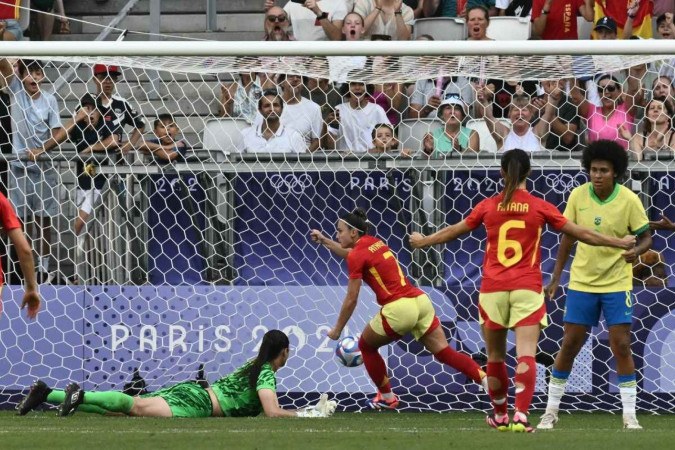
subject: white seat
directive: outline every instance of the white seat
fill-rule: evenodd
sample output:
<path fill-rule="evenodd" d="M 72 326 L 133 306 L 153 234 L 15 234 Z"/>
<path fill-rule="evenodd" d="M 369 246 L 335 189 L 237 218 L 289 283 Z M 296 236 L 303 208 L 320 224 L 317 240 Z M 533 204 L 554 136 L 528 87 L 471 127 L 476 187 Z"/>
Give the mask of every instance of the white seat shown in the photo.
<path fill-rule="evenodd" d="M 250 125 L 244 120 L 235 118 L 221 118 L 219 119 L 211 119 L 206 121 L 203 132 L 202 143 L 204 149 L 214 151 L 222 151 L 226 156 L 233 152 L 243 152 L 244 148 L 243 137 L 240 131 Z"/>
<path fill-rule="evenodd" d="M 408 148 L 416 152 L 422 149 L 423 140 L 425 135 L 442 126 L 443 122 L 437 119 L 404 119 L 398 126 L 398 139 L 401 144 L 400 149 Z"/>
<path fill-rule="evenodd" d="M 491 17 L 486 33 L 488 37 L 497 40 L 527 40 L 530 38 L 531 24 L 529 17 Z"/>
<path fill-rule="evenodd" d="M 444 17 L 432 18 L 418 19 L 414 22 L 413 33 L 413 37 L 415 40 L 418 36 L 426 34 L 430 35 L 436 40 L 465 40 L 467 36 L 465 22 L 463 19 Z"/>
<path fill-rule="evenodd" d="M 591 39 L 591 35 L 594 27 L 594 23 L 586 21 L 581 15 L 577 18 L 577 22 L 578 40 L 587 40 Z"/>
<path fill-rule="evenodd" d="M 493 153 L 497 153 L 498 149 L 495 141 L 489 131 L 485 119 L 472 119 L 467 122 L 466 127 L 474 130 L 478 132 L 480 143 L 480 150 Z M 510 128 L 512 123 L 507 119 L 502 118 L 497 120 L 503 123 Z"/>

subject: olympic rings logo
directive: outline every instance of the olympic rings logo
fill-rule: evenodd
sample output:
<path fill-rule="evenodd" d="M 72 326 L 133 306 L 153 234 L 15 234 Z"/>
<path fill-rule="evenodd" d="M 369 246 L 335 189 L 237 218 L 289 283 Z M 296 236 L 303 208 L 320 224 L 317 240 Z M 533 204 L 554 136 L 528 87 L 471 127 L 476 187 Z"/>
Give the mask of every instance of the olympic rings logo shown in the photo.
<path fill-rule="evenodd" d="M 573 175 L 565 173 L 560 174 L 546 174 L 546 185 L 551 188 L 555 192 L 559 194 L 563 194 L 568 192 L 582 184 L 586 182 L 585 174 L 579 174 Z"/>
<path fill-rule="evenodd" d="M 288 174 L 284 176 L 277 174 L 273 174 L 268 180 L 273 189 L 279 194 L 283 195 L 287 195 L 291 193 L 298 194 L 302 194 L 308 188 L 313 185 L 313 180 L 309 174 L 300 174 L 302 175 Z"/>

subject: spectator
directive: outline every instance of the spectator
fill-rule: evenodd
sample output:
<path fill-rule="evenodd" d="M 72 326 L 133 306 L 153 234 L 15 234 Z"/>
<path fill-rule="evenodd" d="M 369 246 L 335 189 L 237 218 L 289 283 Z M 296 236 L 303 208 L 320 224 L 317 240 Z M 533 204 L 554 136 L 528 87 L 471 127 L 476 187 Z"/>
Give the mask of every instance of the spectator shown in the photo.
<path fill-rule="evenodd" d="M 445 125 L 441 128 L 436 129 L 432 133 L 425 136 L 423 142 L 423 150 L 425 154 L 436 157 L 449 155 L 453 152 L 462 153 L 468 150 L 475 152 L 480 152 L 480 143 L 478 133 L 474 130 L 467 128 L 463 125 L 468 116 L 468 107 L 457 94 L 449 94 L 439 107 L 438 113 Z"/>
<path fill-rule="evenodd" d="M 223 117 L 228 117 L 241 118 L 245 120 L 250 124 L 253 124 L 258 113 L 258 108 L 257 104 L 263 90 L 269 88 L 273 88 L 274 85 L 265 74 L 249 73 L 240 73 L 235 81 L 229 84 L 221 84 L 219 102 L 218 116 Z"/>
<path fill-rule="evenodd" d="M 281 116 L 281 121 L 283 125 L 295 130 L 302 135 L 310 152 L 317 150 L 319 146 L 323 127 L 323 121 L 321 111 L 321 106 L 302 96 L 303 89 L 302 76 L 298 75 L 288 75 L 280 74 L 278 81 L 282 89 L 283 107 L 283 112 Z"/>
<path fill-rule="evenodd" d="M 381 154 L 383 153 L 397 150 L 400 145 L 400 143 L 396 137 L 393 126 L 385 123 L 375 125 L 372 131 L 372 146 L 368 151 L 369 153 L 376 154 Z M 401 155 L 408 156 L 412 153 L 410 149 L 401 149 Z"/>
<path fill-rule="evenodd" d="M 341 38 L 342 40 L 351 41 L 357 41 L 363 39 L 364 29 L 364 18 L 359 13 L 355 12 L 350 12 L 345 16 L 341 32 L 342 33 Z"/>
<path fill-rule="evenodd" d="M 673 11 L 667 12 L 658 16 L 656 20 L 657 32 L 661 39 L 675 39 L 675 25 L 673 19 Z"/>
<path fill-rule="evenodd" d="M 41 41 L 50 41 L 54 27 L 55 18 L 59 21 L 59 34 L 70 34 L 70 29 L 69 22 L 66 16 L 63 4 L 63 0 L 47 0 L 37 1 L 33 0 L 31 4 L 38 11 L 37 18 L 37 25 Z M 54 13 L 59 14 L 56 18 Z"/>
<path fill-rule="evenodd" d="M 424 6 L 425 0 L 404 0 L 404 3 L 408 6 L 413 10 L 415 20 L 416 19 L 425 17 L 424 16 Z"/>
<path fill-rule="evenodd" d="M 329 73 L 331 78 L 339 83 L 345 82 L 349 77 L 350 72 L 356 70 L 360 70 L 364 68 L 367 62 L 368 58 L 364 56 L 334 56 L 328 57 L 329 67 Z M 345 41 L 357 41 L 362 40 L 364 32 L 364 19 L 358 12 L 350 12 L 345 17 L 342 28 L 342 36 Z"/>
<path fill-rule="evenodd" d="M 19 22 L 20 12 L 20 0 L 4 0 L 0 5 L 0 40 L 9 41 L 18 41 L 23 39 L 23 30 L 22 30 Z"/>
<path fill-rule="evenodd" d="M 480 106 L 477 109 L 479 119 L 485 117 L 487 127 L 496 143 L 499 152 L 518 148 L 528 152 L 542 151 L 542 144 L 546 142 L 549 131 L 549 125 L 555 117 L 555 108 L 551 102 L 547 102 L 544 108 L 544 113 L 533 127 L 532 123 L 534 118 L 533 108 L 528 95 L 522 93 L 514 95 L 508 111 L 508 117 L 511 122 L 511 129 L 503 123 L 494 119 L 492 112 L 492 105 L 487 98 L 487 91 L 485 88 L 478 90 L 477 97 Z"/>
<path fill-rule="evenodd" d="M 425 17 L 465 17 L 468 9 L 475 6 L 481 6 L 488 10 L 490 16 L 497 15 L 497 10 L 495 6 L 495 0 L 427 0 L 424 5 L 424 11 Z"/>
<path fill-rule="evenodd" d="M 652 98 L 663 98 L 667 104 L 668 102 L 671 108 L 675 111 L 675 87 L 671 78 L 670 77 L 662 75 L 656 78 L 652 84 Z"/>
<path fill-rule="evenodd" d="M 380 106 L 370 102 L 366 84 L 357 82 L 349 82 L 348 101 L 337 106 L 334 117 L 329 117 L 329 134 L 325 147 L 330 148 L 346 149 L 355 152 L 366 152 L 370 147 L 372 140 L 372 129 L 379 123 L 390 123 L 385 111 Z"/>
<path fill-rule="evenodd" d="M 403 86 L 399 83 L 393 82 L 391 83 L 377 84 L 373 85 L 373 95 L 371 100 L 385 111 L 391 124 L 395 126 L 399 124 L 401 120 L 407 105 L 406 98 L 403 92 Z"/>
<path fill-rule="evenodd" d="M 268 153 L 303 153 L 307 151 L 307 146 L 302 136 L 296 131 L 283 125 L 280 119 L 283 112 L 284 106 L 283 100 L 276 90 L 269 89 L 263 92 L 258 102 L 258 110 L 262 118 L 259 124 L 247 128 L 242 131 L 243 140 L 246 152 L 251 153 L 261 152 Z"/>
<path fill-rule="evenodd" d="M 320 105 L 323 119 L 326 120 L 329 114 L 333 112 L 335 107 L 342 102 L 342 97 L 331 82 L 325 78 L 316 78 L 304 77 L 303 82 L 304 86 L 307 90 L 309 100 L 319 105 Z"/>
<path fill-rule="evenodd" d="M 665 102 L 664 98 L 654 98 L 647 104 L 645 116 L 643 120 L 643 132 L 631 136 L 623 126 L 620 130 L 622 133 L 622 137 L 630 142 L 629 148 L 636 156 L 639 161 L 643 159 L 645 150 L 650 150 L 657 153 L 666 151 L 670 156 L 675 149 L 675 130 L 673 126 L 673 119 L 675 112 L 670 104 Z"/>
<path fill-rule="evenodd" d="M 629 140 L 625 137 L 634 132 L 634 117 L 635 113 L 634 102 L 639 90 L 640 71 L 645 70 L 644 66 L 640 68 L 631 68 L 631 74 L 628 78 L 628 92 L 624 94 L 620 83 L 614 76 L 607 74 L 599 76 L 595 81 L 598 93 L 601 97 L 601 106 L 597 106 L 586 100 L 584 93 L 577 84 L 571 89 L 570 96 L 572 101 L 578 108 L 579 115 L 587 120 L 588 142 L 604 139 L 617 141 L 624 149 L 628 149 Z"/>
<path fill-rule="evenodd" d="M 468 35 L 467 40 L 471 41 L 494 40 L 487 36 L 487 30 L 490 20 L 488 10 L 482 6 L 473 6 L 467 10 L 467 27 Z"/>
<path fill-rule="evenodd" d="M 374 35 L 389 35 L 392 40 L 410 40 L 412 31 L 412 25 L 414 21 L 414 12 L 410 7 L 402 3 L 402 0 L 356 0 L 354 10 L 365 18 L 365 32 L 367 39 Z"/>
<path fill-rule="evenodd" d="M 78 216 L 75 221 L 74 228 L 75 234 L 78 238 L 78 248 L 82 246 L 84 240 L 81 232 L 89 217 L 102 198 L 102 190 L 107 179 L 104 175 L 96 174 L 98 165 L 108 165 L 116 162 L 124 155 L 134 148 L 142 136 L 145 127 L 145 123 L 138 112 L 124 99 L 115 94 L 116 83 L 121 73 L 117 66 L 106 66 L 102 64 L 96 64 L 93 68 L 93 78 L 95 89 L 96 108 L 100 116 L 94 133 L 89 129 L 82 130 L 80 139 L 75 141 L 80 155 L 85 156 L 78 161 L 78 189 L 76 200 L 78 207 Z M 125 143 L 124 134 L 124 125 L 133 127 L 132 134 Z M 89 93 L 82 97 L 78 109 L 86 107 Z"/>
<path fill-rule="evenodd" d="M 512 97 L 517 94 L 522 93 L 526 94 L 531 97 L 538 95 L 538 83 L 533 80 L 527 80 L 519 81 L 495 79 L 491 79 L 487 81 L 487 90 L 489 95 L 489 99 L 493 101 L 493 114 L 495 118 L 500 118 L 507 117 L 509 108 L 512 103 Z"/>
<path fill-rule="evenodd" d="M 521 17 L 523 18 L 531 16 L 532 4 L 532 0 L 496 0 L 496 7 L 499 11 L 498 15 L 503 16 Z"/>
<path fill-rule="evenodd" d="M 553 105 L 557 113 L 550 124 L 550 132 L 546 141 L 545 147 L 550 150 L 567 151 L 579 150 L 579 134 L 581 127 L 581 118 L 577 113 L 577 108 L 565 94 L 567 82 L 563 80 L 558 81 L 543 81 L 542 86 L 549 102 Z"/>
<path fill-rule="evenodd" d="M 461 99 L 467 104 L 473 103 L 474 95 L 474 88 L 468 78 L 464 77 L 440 77 L 436 79 L 417 80 L 412 91 L 413 92 L 409 95 L 410 101 L 408 112 L 408 118 L 432 118 L 437 117 L 437 110 L 443 98 L 450 94 L 459 94 Z M 424 35 L 416 39 L 433 40 L 432 36 Z"/>
<path fill-rule="evenodd" d="M 293 34 L 296 40 L 305 41 L 336 40 L 340 40 L 342 24 L 344 18 L 347 13 L 352 10 L 354 0 L 307 0 L 304 3 L 295 1 L 289 1 L 283 8 L 290 18 L 292 26 Z M 264 7 L 266 11 L 275 5 L 274 0 L 266 0 Z"/>
<path fill-rule="evenodd" d="M 10 91 L 10 105 L 13 135 L 12 140 L 13 152 L 17 157 L 29 159 L 12 161 L 8 177 L 9 196 L 19 215 L 26 224 L 33 223 L 35 235 L 40 237 L 38 273 L 38 282 L 48 284 L 54 281 L 56 273 L 50 271 L 51 233 L 51 218 L 57 215 L 59 211 L 57 190 L 60 184 L 57 172 L 50 161 L 36 161 L 40 155 L 52 149 L 56 144 L 56 140 L 50 138 L 63 135 L 64 131 L 61 123 L 56 99 L 54 95 L 41 90 L 41 84 L 45 78 L 42 65 L 38 60 L 18 60 L 18 74 L 15 74 L 13 66 L 4 58 L 0 63 L 0 71 Z M 29 221 L 32 216 L 34 222 Z"/>
<path fill-rule="evenodd" d="M 617 23 L 613 18 L 605 16 L 598 20 L 595 25 L 594 30 L 596 34 L 596 39 L 601 40 L 617 40 Z"/>
<path fill-rule="evenodd" d="M 262 41 L 287 41 L 294 40 L 289 31 L 290 25 L 287 13 L 282 8 L 274 6 L 267 10 L 264 22 L 264 26 L 265 34 Z"/>
<path fill-rule="evenodd" d="M 578 40 L 577 20 L 576 17 L 578 11 L 585 20 L 590 22 L 594 20 L 594 0 L 533 0 L 532 12 L 531 19 L 533 23 L 532 32 L 532 36 L 547 40 Z"/>
<path fill-rule="evenodd" d="M 190 149 L 188 144 L 182 139 L 178 140 L 177 137 L 181 134 L 172 114 L 159 114 L 153 125 L 154 138 L 145 141 L 138 149 L 147 152 L 151 155 L 156 163 L 162 165 L 174 162 L 180 162 L 184 161 L 188 150 Z"/>

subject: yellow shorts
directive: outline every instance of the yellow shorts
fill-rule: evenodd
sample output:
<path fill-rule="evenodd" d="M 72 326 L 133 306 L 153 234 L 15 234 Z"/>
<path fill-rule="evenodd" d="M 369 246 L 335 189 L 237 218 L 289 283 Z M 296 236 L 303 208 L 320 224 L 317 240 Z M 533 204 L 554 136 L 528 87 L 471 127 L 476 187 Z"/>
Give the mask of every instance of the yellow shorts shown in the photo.
<path fill-rule="evenodd" d="M 491 329 L 497 329 L 512 328 L 538 324 L 544 329 L 548 324 L 543 292 L 539 293 L 529 290 L 514 290 L 489 293 L 480 293 L 479 298 L 480 323 Z"/>
<path fill-rule="evenodd" d="M 397 339 L 410 332 L 417 341 L 426 334 L 432 331 L 440 325 L 440 320 L 436 317 L 434 307 L 427 295 L 424 294 L 417 297 L 411 298 L 401 298 L 385 305 L 381 308 L 379 313 L 370 322 L 371 328 L 378 334 L 382 336 L 387 336 L 393 339 Z"/>

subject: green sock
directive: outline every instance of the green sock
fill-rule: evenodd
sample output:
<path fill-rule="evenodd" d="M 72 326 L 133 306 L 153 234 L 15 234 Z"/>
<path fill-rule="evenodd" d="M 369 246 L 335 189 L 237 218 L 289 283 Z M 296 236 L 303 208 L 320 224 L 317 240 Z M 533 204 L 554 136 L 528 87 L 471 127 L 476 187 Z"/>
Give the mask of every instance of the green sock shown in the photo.
<path fill-rule="evenodd" d="M 47 395 L 47 402 L 55 404 L 61 404 L 65 399 L 65 392 L 62 390 L 57 390 L 55 389 Z"/>
<path fill-rule="evenodd" d="M 99 414 L 103 415 L 109 412 L 108 410 L 95 405 L 89 404 L 82 404 L 77 408 L 78 412 L 82 412 Z M 47 402 L 55 404 L 60 404 L 64 401 L 65 397 L 65 392 L 62 390 L 54 390 L 47 396 Z M 85 396 L 89 397 L 89 393 Z"/>
<path fill-rule="evenodd" d="M 119 392 L 111 391 L 105 392 L 85 392 L 83 401 L 83 405 L 92 405 L 103 409 L 110 412 L 118 412 L 128 414 L 133 406 L 133 397 Z"/>

